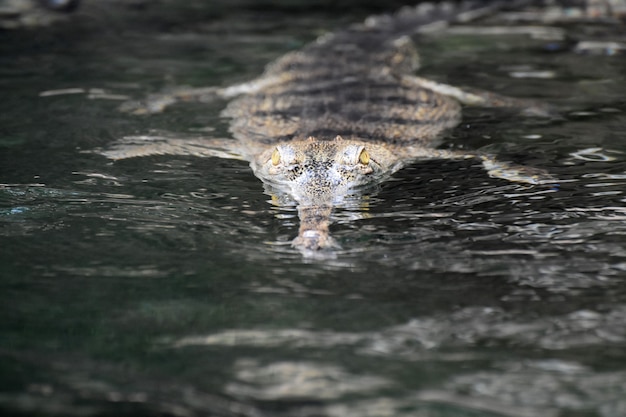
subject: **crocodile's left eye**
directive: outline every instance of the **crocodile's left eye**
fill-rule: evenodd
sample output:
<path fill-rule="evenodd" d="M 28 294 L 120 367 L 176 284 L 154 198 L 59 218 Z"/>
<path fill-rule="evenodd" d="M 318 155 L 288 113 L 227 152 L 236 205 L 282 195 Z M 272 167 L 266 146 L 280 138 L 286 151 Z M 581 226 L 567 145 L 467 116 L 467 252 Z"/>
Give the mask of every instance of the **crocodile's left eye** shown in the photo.
<path fill-rule="evenodd" d="M 368 165 L 370 161 L 370 157 L 368 152 L 364 149 L 362 149 L 360 153 L 358 159 L 360 164 L 361 163 L 363 165 Z"/>
<path fill-rule="evenodd" d="M 282 166 L 286 167 L 298 163 L 299 159 L 296 150 L 291 146 L 287 144 L 279 144 L 274 150 L 270 158 L 271 163 L 275 167 Z"/>
<path fill-rule="evenodd" d="M 274 150 L 271 156 L 271 161 L 273 166 L 277 166 L 280 162 L 281 160 L 281 156 L 279 151 L 278 148 Z"/>

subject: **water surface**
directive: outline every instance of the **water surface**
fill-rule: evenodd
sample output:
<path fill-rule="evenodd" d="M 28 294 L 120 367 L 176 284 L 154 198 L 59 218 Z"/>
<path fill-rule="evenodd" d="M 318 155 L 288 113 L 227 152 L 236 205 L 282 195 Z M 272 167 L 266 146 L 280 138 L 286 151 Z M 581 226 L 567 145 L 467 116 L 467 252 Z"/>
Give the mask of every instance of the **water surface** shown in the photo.
<path fill-rule="evenodd" d="M 530 119 L 508 112 L 470 108 L 464 123 L 446 137 L 443 147 L 489 150 L 515 162 L 545 168 L 561 180 L 558 187 L 513 184 L 489 177 L 472 161 L 431 161 L 406 167 L 356 206 L 336 211 L 332 232 L 343 247 L 332 259 L 305 259 L 288 243 L 297 233 L 296 210 L 276 207 L 243 161 L 160 156 L 113 162 L 89 152 L 122 136 L 155 132 L 227 135 L 227 123 L 218 116 L 225 102 L 184 103 L 156 116 L 138 117 L 117 111 L 123 101 L 177 85 L 227 85 L 256 77 L 267 62 L 310 41 L 325 30 L 362 18 L 368 11 L 310 13 L 297 8 L 257 9 L 189 2 L 192 6 L 110 10 L 87 4 L 73 23 L 0 34 L 0 237 L 0 410 L 30 415 L 98 416 L 102 415 L 235 416 L 586 416 L 617 417 L 626 415 L 626 196 L 625 56 L 579 54 L 573 48 L 577 39 L 624 39 L 623 27 L 579 23 L 558 27 L 568 38 L 450 32 L 422 38 L 423 73 L 437 80 L 545 100 L 560 107 L 562 118 Z"/>

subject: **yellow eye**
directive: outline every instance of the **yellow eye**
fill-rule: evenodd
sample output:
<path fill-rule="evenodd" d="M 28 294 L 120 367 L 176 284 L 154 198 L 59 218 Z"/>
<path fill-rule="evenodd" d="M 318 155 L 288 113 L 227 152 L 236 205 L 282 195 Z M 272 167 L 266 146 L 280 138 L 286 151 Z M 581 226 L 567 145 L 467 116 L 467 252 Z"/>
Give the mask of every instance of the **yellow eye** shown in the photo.
<path fill-rule="evenodd" d="M 370 161 L 370 157 L 368 153 L 364 148 L 360 153 L 359 156 L 359 162 L 364 165 L 368 165 Z"/>
<path fill-rule="evenodd" d="M 271 161 L 274 166 L 276 166 L 280 163 L 281 157 L 280 152 L 277 150 L 279 149 L 275 149 L 271 156 Z"/>

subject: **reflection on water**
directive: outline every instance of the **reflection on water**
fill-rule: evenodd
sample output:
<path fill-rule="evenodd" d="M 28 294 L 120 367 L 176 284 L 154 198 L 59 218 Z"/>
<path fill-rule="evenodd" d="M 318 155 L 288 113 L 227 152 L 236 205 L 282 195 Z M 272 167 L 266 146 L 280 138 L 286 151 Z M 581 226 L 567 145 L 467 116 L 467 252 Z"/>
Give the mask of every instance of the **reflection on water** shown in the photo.
<path fill-rule="evenodd" d="M 262 400 L 280 400 L 285 401 L 302 399 L 325 400 L 336 400 L 348 394 L 376 393 L 380 388 L 390 385 L 390 382 L 382 378 L 363 375 L 350 375 L 339 367 L 318 362 L 276 362 L 260 367 L 256 360 L 238 360 L 235 364 L 235 381 L 226 386 L 226 392 L 238 397 L 247 397 Z"/>
<path fill-rule="evenodd" d="M 269 348 L 281 347 L 296 348 L 326 348 L 344 346 L 355 346 L 361 355 L 387 356 L 391 359 L 423 360 L 427 358 L 445 360 L 458 360 L 459 355 L 439 354 L 434 349 L 440 350 L 462 346 L 473 346 L 482 340 L 490 340 L 491 344 L 507 344 L 515 346 L 532 345 L 551 350 L 581 347 L 608 346 L 614 343 L 618 348 L 626 339 L 626 330 L 621 326 L 626 314 L 626 306 L 619 306 L 613 310 L 602 313 L 586 310 L 579 310 L 564 316 L 554 316 L 549 322 L 543 319 L 523 321 L 500 309 L 492 308 L 464 308 L 453 313 L 425 319 L 412 319 L 408 323 L 369 333 L 320 332 L 298 329 L 283 329 L 275 331 L 249 330 L 227 331 L 206 336 L 185 337 L 172 343 L 172 348 L 181 348 L 189 346 L 253 346 Z M 466 359 L 477 359 L 485 356 L 469 354 L 459 356 Z"/>
<path fill-rule="evenodd" d="M 463 124 L 448 137 L 443 147 L 489 150 L 515 162 L 545 168 L 561 180 L 558 187 L 517 185 L 490 178 L 472 161 L 428 161 L 405 168 L 371 194 L 351 200 L 334 214 L 332 230 L 342 247 L 331 259 L 304 259 L 289 243 L 299 228 L 294 207 L 275 204 L 244 163 L 230 160 L 161 156 L 114 162 L 88 152 L 123 136 L 160 132 L 227 135 L 218 113 L 225 103 L 181 104 L 160 115 L 137 117 L 117 111 L 121 101 L 175 85 L 225 85 L 258 76 L 264 63 L 311 40 L 324 29 L 361 18 L 325 13 L 274 12 L 203 5 L 138 9 L 103 10 L 84 1 L 83 22 L 31 32 L 1 33 L 0 84 L 5 93 L 0 104 L 0 298 L 0 411 L 30 415 L 271 416 L 428 416 L 583 416 L 620 417 L 626 415 L 626 293 L 624 285 L 626 274 L 626 130 L 623 56 L 584 55 L 567 46 L 564 33 L 580 42 L 602 36 L 623 41 L 623 27 L 577 23 L 556 28 L 504 31 L 502 22 L 494 22 L 498 36 L 471 27 L 422 37 L 424 73 L 441 81 L 492 89 L 504 94 L 544 98 L 564 109 L 560 120 L 535 120 L 483 109 L 470 109 Z"/>
<path fill-rule="evenodd" d="M 506 415 L 559 415 L 556 410 L 563 408 L 578 410 L 603 408 L 615 410 L 607 415 L 620 415 L 617 411 L 625 409 L 623 382 L 626 375 L 623 371 L 605 371 L 598 373 L 576 361 L 559 359 L 549 355 L 544 359 L 519 359 L 518 355 L 526 346 L 553 351 L 582 349 L 586 350 L 620 348 L 626 340 L 623 323 L 626 318 L 626 307 L 618 306 L 613 310 L 600 313 L 587 310 L 579 310 L 566 315 L 522 321 L 498 308 L 468 308 L 426 319 L 414 319 L 407 323 L 374 332 L 352 333 L 293 329 L 272 331 L 246 330 L 227 331 L 202 337 L 188 337 L 174 342 L 173 348 L 185 348 L 191 346 L 217 346 L 304 349 L 350 348 L 360 356 L 369 356 L 394 361 L 403 360 L 408 368 L 418 363 L 440 366 L 445 363 L 462 364 L 477 369 L 453 377 L 437 390 L 420 390 L 404 396 L 398 403 L 388 402 L 390 416 L 410 404 L 416 406 L 423 402 L 436 402 L 455 406 L 482 409 Z M 334 368 L 327 369 L 323 361 L 315 363 L 274 363 L 262 366 L 252 359 L 236 364 L 236 379 L 261 386 L 247 389 L 236 383 L 228 389 L 239 396 L 261 399 L 291 398 L 301 396 L 318 399 L 335 399 L 347 389 L 362 393 L 388 386 L 390 382 L 371 378 L 365 374 L 354 380 Z M 497 347 L 510 347 L 510 354 L 497 353 Z M 486 344 L 483 352 L 473 351 L 473 346 Z M 491 361 L 490 370 L 481 370 L 481 364 Z M 470 400 L 477 397 L 480 401 Z"/>

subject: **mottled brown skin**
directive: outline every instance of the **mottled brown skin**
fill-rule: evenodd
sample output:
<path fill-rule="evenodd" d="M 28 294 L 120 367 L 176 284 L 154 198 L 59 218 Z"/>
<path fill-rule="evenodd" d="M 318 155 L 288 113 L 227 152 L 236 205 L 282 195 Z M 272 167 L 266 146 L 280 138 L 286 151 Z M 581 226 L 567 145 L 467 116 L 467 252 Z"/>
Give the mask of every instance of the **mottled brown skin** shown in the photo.
<path fill-rule="evenodd" d="M 390 174 L 401 166 L 401 161 L 412 159 L 411 148 L 432 147 L 442 131 L 458 124 L 461 114 L 459 103 L 455 100 L 427 89 L 414 87 L 402 82 L 401 76 L 411 74 L 417 67 L 417 53 L 408 37 L 385 40 L 373 51 L 370 42 L 365 43 L 369 48 L 330 36 L 300 51 L 286 55 L 268 68 L 262 79 L 277 79 L 271 85 L 232 101 L 223 114 L 232 119 L 231 132 L 236 139 L 250 149 L 258 149 L 251 157 L 251 166 L 258 177 L 291 195 L 299 205 L 300 229 L 294 245 L 306 250 L 337 246 L 329 235 L 328 225 L 331 211 L 351 189 Z M 358 160 L 359 151 L 370 155 L 366 165 Z M 271 156 L 278 149 L 280 156 L 277 164 L 273 164 Z"/>
<path fill-rule="evenodd" d="M 104 153 L 114 159 L 157 153 L 179 153 L 203 156 L 237 157 L 249 161 L 256 176 L 276 190 L 289 195 L 297 204 L 301 223 L 298 236 L 293 242 L 304 254 L 337 246 L 328 233 L 331 211 L 356 189 L 382 180 L 406 164 L 423 158 L 478 158 L 492 175 L 514 181 L 533 183 L 551 182 L 551 178 L 544 172 L 504 164 L 487 155 L 440 150 L 435 149 L 443 132 L 457 125 L 461 118 L 461 104 L 516 107 L 536 113 L 543 111 L 527 101 L 505 98 L 485 93 L 469 93 L 414 76 L 418 66 L 418 56 L 413 42 L 406 34 L 410 27 L 432 20 L 442 12 L 437 9 L 426 10 L 421 7 L 393 16 L 377 17 L 332 35 L 323 37 L 299 51 L 287 54 L 270 65 L 262 76 L 252 82 L 212 91 L 226 98 L 237 96 L 222 113 L 231 120 L 230 130 L 235 140 L 128 138 Z M 207 93 L 205 89 L 200 91 L 182 90 L 160 102 L 165 103 Z"/>
<path fill-rule="evenodd" d="M 332 208 L 342 203 L 343 198 L 357 187 L 368 184 L 398 169 L 394 165 L 398 163 L 398 158 L 392 153 L 390 148 L 374 143 L 365 143 L 360 140 L 336 138 L 332 140 L 320 140 L 313 137 L 303 140 L 280 141 L 276 143 L 272 150 L 268 149 L 253 160 L 251 165 L 256 175 L 272 186 L 291 196 L 298 204 L 298 212 L 301 222 L 298 236 L 294 242 L 295 246 L 308 250 L 316 250 L 321 248 L 338 246 L 329 235 L 328 226 Z"/>

